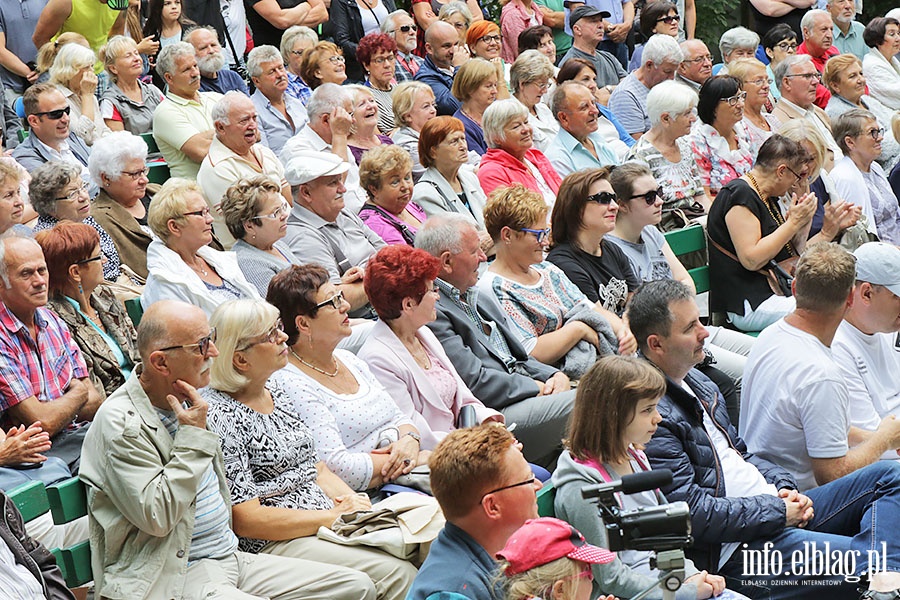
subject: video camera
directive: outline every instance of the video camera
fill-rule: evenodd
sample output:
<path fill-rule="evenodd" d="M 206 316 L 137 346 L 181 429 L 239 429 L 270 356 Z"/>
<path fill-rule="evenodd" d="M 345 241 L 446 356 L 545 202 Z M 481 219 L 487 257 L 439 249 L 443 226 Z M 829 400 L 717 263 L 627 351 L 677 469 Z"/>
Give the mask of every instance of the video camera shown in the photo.
<path fill-rule="evenodd" d="M 583 487 L 581 492 L 584 499 L 597 501 L 599 511 L 607 534 L 608 546 L 611 551 L 638 550 L 661 552 L 676 549 L 683 549 L 692 543 L 689 506 L 683 501 L 652 507 L 643 507 L 627 510 L 621 508 L 615 498 L 615 493 L 632 494 L 655 489 L 671 483 L 673 474 L 667 468 L 636 473 L 606 483 Z"/>

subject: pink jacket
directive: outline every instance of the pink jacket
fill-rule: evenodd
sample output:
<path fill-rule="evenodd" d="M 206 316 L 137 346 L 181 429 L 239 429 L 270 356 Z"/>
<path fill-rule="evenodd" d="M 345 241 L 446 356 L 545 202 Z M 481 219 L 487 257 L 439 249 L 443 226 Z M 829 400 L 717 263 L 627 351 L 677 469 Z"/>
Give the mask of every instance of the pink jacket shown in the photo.
<path fill-rule="evenodd" d="M 514 62 L 518 55 L 518 37 L 522 31 L 531 26 L 531 20 L 521 0 L 513 0 L 504 6 L 501 12 L 500 22 L 502 41 L 501 55 L 504 61 L 510 64 Z M 532 9 L 538 24 L 543 24 L 543 16 L 537 5 L 532 1 Z"/>
<path fill-rule="evenodd" d="M 491 148 L 483 155 L 477 175 L 485 194 L 489 196 L 492 191 L 498 187 L 521 184 L 527 188 L 541 194 L 538 184 L 529 167 L 504 150 L 497 148 Z M 543 176 L 546 183 L 556 195 L 561 182 L 561 178 L 543 153 L 535 148 L 530 148 L 525 155 L 525 159 L 532 163 Z"/>

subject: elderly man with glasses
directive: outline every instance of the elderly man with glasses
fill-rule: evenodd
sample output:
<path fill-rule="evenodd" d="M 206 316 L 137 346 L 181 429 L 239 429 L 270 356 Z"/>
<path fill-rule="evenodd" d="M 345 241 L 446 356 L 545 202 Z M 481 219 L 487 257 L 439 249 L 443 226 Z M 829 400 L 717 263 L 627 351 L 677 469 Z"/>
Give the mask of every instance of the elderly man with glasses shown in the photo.
<path fill-rule="evenodd" d="M 676 74 L 675 81 L 686 85 L 699 94 L 700 87 L 712 74 L 713 58 L 708 48 L 702 40 L 692 39 L 683 42 L 679 45 L 685 57 L 679 66 Z"/>
<path fill-rule="evenodd" d="M 403 9 L 392 12 L 382 23 L 381 28 L 382 32 L 392 37 L 397 46 L 395 66 L 395 78 L 397 83 L 413 80 L 424 62 L 424 58 L 414 55 L 413 51 L 417 46 L 417 26 L 414 19 Z"/>

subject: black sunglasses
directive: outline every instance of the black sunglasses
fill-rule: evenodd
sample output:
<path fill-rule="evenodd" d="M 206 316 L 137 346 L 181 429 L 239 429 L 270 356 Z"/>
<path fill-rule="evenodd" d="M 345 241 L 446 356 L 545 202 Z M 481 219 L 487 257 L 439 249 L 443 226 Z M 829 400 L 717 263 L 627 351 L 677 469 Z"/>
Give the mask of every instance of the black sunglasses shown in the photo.
<path fill-rule="evenodd" d="M 398 30 L 404 33 L 409 33 L 410 31 L 415 32 L 417 31 L 417 26 L 412 24 L 410 25 L 404 25 L 399 27 Z"/>
<path fill-rule="evenodd" d="M 615 193 L 603 191 L 596 194 L 590 195 L 586 198 L 588 202 L 595 202 L 602 205 L 608 205 L 613 202 L 617 201 L 617 197 Z"/>
<path fill-rule="evenodd" d="M 65 108 L 60 109 L 51 111 L 43 112 L 37 112 L 32 114 L 40 117 L 45 116 L 52 120 L 57 120 L 61 119 L 65 115 L 70 115 L 70 107 L 66 106 Z"/>
<path fill-rule="evenodd" d="M 631 200 L 639 198 L 643 198 L 648 206 L 652 205 L 656 202 L 657 198 L 661 198 L 663 195 L 663 189 L 661 186 L 654 190 L 651 190 L 643 194 L 634 195 L 630 197 L 630 201 Z"/>

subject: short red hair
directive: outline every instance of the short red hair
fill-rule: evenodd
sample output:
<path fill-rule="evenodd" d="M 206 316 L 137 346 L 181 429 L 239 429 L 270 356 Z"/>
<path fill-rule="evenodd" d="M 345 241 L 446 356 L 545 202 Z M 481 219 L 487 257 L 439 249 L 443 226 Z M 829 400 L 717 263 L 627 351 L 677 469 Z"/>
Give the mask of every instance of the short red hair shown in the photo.
<path fill-rule="evenodd" d="M 63 294 L 65 287 L 69 280 L 68 268 L 72 265 L 90 258 L 95 248 L 99 248 L 100 242 L 99 235 L 95 229 L 87 224 L 68 221 L 62 221 L 50 229 L 40 231 L 35 234 L 35 239 L 42 249 L 48 272 L 48 288 L 51 296 Z"/>
<path fill-rule="evenodd" d="M 426 294 L 426 282 L 435 280 L 440 270 L 440 260 L 423 250 L 404 245 L 391 245 L 381 248 L 367 263 L 364 279 L 364 288 L 370 303 L 382 320 L 389 321 L 397 318 L 401 315 L 402 303 L 405 298 L 420 300 Z"/>
<path fill-rule="evenodd" d="M 377 33 L 366 35 L 360 39 L 357 47 L 356 56 L 359 63 L 364 66 L 369 65 L 373 56 L 380 52 L 387 52 L 391 54 L 395 54 L 397 47 L 393 38 L 386 34 L 382 33 Z"/>
<path fill-rule="evenodd" d="M 430 151 L 439 144 L 443 142 L 452 132 L 465 132 L 464 124 L 459 119 L 449 116 L 437 116 L 427 121 L 420 132 L 418 147 L 420 161 L 423 166 L 427 168 L 433 166 L 433 160 Z"/>
<path fill-rule="evenodd" d="M 500 29 L 498 25 L 492 21 L 486 19 L 482 19 L 471 24 L 471 25 L 467 31 L 466 40 L 467 45 L 471 48 L 483 37 L 492 33 L 500 33 Z"/>

